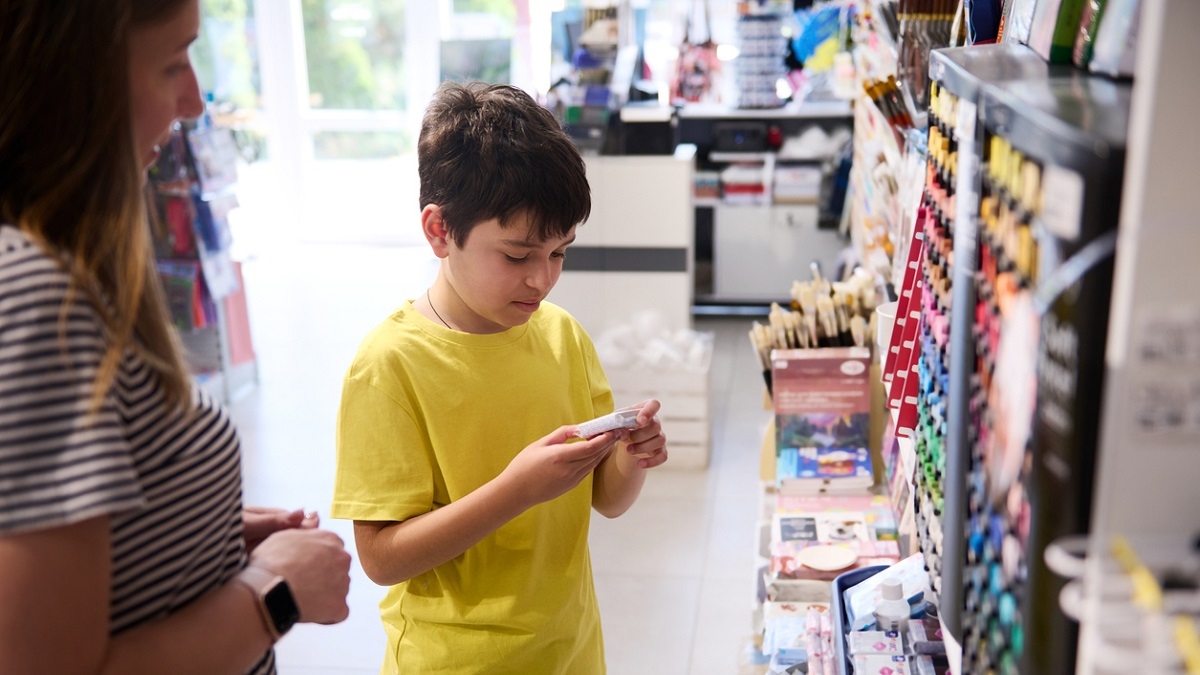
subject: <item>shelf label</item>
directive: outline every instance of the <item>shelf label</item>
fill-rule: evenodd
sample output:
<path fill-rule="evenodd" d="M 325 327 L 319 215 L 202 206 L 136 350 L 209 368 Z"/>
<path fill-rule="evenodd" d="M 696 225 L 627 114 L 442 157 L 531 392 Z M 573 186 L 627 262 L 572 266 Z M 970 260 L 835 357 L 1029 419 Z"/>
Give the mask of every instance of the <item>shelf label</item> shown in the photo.
<path fill-rule="evenodd" d="M 957 194 L 954 232 L 953 233 L 956 256 L 956 265 L 961 265 L 964 273 L 968 275 L 975 272 L 976 231 L 977 227 L 976 218 L 979 206 L 979 197 L 976 193 L 978 164 L 978 159 L 975 151 L 977 108 L 974 102 L 964 99 L 959 99 L 956 132 L 958 144 L 958 171 L 955 189 Z"/>
<path fill-rule="evenodd" d="M 1045 168 L 1043 176 L 1043 186 L 1044 202 L 1041 218 L 1046 228 L 1058 238 L 1073 242 L 1079 238 L 1081 229 L 1084 188 L 1084 181 L 1077 172 L 1057 166 L 1048 164 Z"/>

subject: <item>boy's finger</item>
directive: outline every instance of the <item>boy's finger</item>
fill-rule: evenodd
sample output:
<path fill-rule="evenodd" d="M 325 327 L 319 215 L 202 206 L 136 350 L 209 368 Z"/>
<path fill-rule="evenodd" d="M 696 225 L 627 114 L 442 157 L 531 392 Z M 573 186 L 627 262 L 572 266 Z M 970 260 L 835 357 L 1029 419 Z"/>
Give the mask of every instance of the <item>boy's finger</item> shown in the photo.
<path fill-rule="evenodd" d="M 644 458 L 640 458 L 638 463 L 640 467 L 645 469 L 654 468 L 663 464 L 667 461 L 668 457 L 666 450 L 651 457 Z"/>
<path fill-rule="evenodd" d="M 639 426 L 644 426 L 650 422 L 661 408 L 661 403 L 655 399 L 649 399 L 640 404 L 640 409 L 637 420 Z"/>
<path fill-rule="evenodd" d="M 565 425 L 560 427 L 542 439 L 548 445 L 562 444 L 579 437 L 576 435 L 577 425 Z"/>
<path fill-rule="evenodd" d="M 609 450 L 616 440 L 616 433 L 608 431 L 586 440 L 566 445 L 566 461 L 585 461 L 600 455 Z"/>

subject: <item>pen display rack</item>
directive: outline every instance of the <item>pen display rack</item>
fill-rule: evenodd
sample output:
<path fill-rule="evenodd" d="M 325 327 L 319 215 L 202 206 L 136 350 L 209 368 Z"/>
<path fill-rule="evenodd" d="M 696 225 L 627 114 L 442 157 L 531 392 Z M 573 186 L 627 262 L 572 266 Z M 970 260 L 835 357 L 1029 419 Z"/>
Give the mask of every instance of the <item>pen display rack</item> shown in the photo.
<path fill-rule="evenodd" d="M 946 473 L 945 439 L 949 390 L 949 329 L 952 304 L 951 285 L 954 263 L 953 238 L 958 151 L 955 130 L 956 98 L 934 87 L 931 93 L 928 164 L 923 202 L 925 208 L 922 223 L 925 255 L 921 267 L 921 328 L 919 332 L 917 422 L 914 439 L 917 462 L 914 473 L 915 513 L 918 539 L 930 576 L 931 587 L 939 596 L 943 588 L 942 570 L 945 508 L 943 484 Z"/>
<path fill-rule="evenodd" d="M 985 672 L 1014 673 L 1023 654 L 1025 639 L 1022 612 L 1028 572 L 1028 547 L 1031 512 L 1028 484 L 1031 461 L 1027 429 L 1014 432 L 1013 424 L 1032 417 L 1033 399 L 1025 400 L 1025 410 L 1014 409 L 1012 383 L 1032 384 L 1035 341 L 1023 340 L 1016 336 L 1020 297 L 1026 297 L 1037 281 L 1037 246 L 1032 236 L 1031 221 L 1039 215 L 1041 201 L 1041 167 L 1015 150 L 1004 137 L 985 131 L 984 171 L 979 208 L 978 269 L 975 275 L 974 386 L 969 408 L 971 450 L 969 468 L 965 581 L 964 663 Z M 1004 336 L 1015 344 L 1000 355 L 1001 329 L 1014 332 Z M 1006 370 L 998 372 L 997 365 L 1000 360 Z M 1006 373 L 1016 375 L 1002 382 Z"/>
<path fill-rule="evenodd" d="M 1049 66 L 1028 49 L 1010 44 L 935 51 L 931 60 L 930 194 L 942 204 L 925 202 L 935 222 L 926 221 L 928 298 L 924 307 L 928 385 L 918 440 L 944 456 L 944 513 L 961 515 L 964 521 L 943 522 L 941 613 L 950 632 L 962 641 L 962 672 L 1071 673 L 1076 634 L 1055 603 L 1062 583 L 1046 570 L 1040 554 L 1055 537 L 1086 531 L 1090 507 L 1112 264 L 1111 234 L 1118 216 L 1129 86 Z M 953 240 L 944 281 L 938 266 L 936 239 L 949 231 Z M 942 345 L 949 360 L 940 389 L 937 380 Z M 948 308 L 938 307 L 938 292 L 948 284 Z M 941 341 L 943 321 L 949 332 Z"/>
<path fill-rule="evenodd" d="M 984 553 L 976 585 L 985 622 L 976 624 L 976 653 L 1003 669 L 1009 663 L 1028 673 L 1074 672 L 1077 629 L 1056 604 L 1064 583 L 1047 569 L 1042 553 L 1054 539 L 1088 531 L 1096 464 L 1117 221 L 1120 208 L 1131 85 L 1057 68 L 1045 78 L 1012 82 L 985 90 L 981 106 L 993 195 L 980 203 L 980 281 L 988 280 L 1000 323 L 998 339 L 989 338 L 995 360 L 991 391 L 986 393 L 991 437 L 981 446 L 986 482 L 973 477 L 974 488 L 986 487 L 986 500 L 992 510 L 982 540 Z M 998 576 L 1000 593 L 994 606 L 987 606 L 985 596 L 996 596 Z M 983 276 L 995 264 L 995 279 Z M 1022 407 L 1032 397 L 1032 414 Z"/>

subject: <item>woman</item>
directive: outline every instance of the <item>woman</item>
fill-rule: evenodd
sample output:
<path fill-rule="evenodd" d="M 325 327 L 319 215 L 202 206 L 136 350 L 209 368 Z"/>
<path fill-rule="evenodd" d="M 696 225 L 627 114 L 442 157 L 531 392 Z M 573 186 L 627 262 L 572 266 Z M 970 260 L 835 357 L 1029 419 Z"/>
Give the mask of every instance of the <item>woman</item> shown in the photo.
<path fill-rule="evenodd" d="M 203 109 L 187 50 L 199 31 L 198 0 L 0 0 L 0 673 L 273 672 L 272 643 L 297 620 L 332 624 L 346 618 L 349 558 L 338 536 L 316 528 L 316 518 L 271 509 L 242 511 L 239 448 L 236 433 L 221 406 L 190 384 L 157 280 L 141 194 L 145 174 L 176 119 L 199 116 Z"/>

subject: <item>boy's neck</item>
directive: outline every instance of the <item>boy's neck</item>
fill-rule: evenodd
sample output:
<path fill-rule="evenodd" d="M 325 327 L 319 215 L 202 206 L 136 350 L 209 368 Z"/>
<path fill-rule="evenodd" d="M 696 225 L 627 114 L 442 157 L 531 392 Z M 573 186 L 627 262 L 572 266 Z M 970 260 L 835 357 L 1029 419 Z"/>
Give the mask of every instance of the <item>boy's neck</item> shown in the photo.
<path fill-rule="evenodd" d="M 418 312 L 433 322 L 450 330 L 471 334 L 493 334 L 503 332 L 510 327 L 493 323 L 474 313 L 463 301 L 451 284 L 440 273 L 435 281 L 414 305 Z"/>

